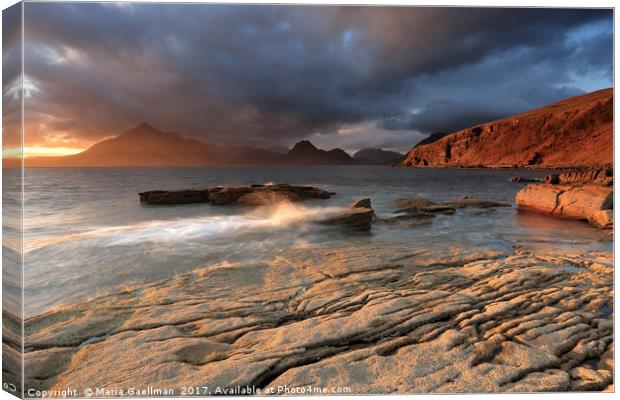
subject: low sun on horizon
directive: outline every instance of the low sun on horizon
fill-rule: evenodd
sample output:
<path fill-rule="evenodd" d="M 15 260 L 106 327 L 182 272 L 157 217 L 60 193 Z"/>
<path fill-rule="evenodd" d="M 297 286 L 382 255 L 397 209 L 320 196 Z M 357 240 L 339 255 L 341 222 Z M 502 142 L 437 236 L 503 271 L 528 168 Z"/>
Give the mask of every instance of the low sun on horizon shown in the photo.
<path fill-rule="evenodd" d="M 23 148 L 23 153 L 21 147 L 15 147 L 3 149 L 3 158 L 18 158 L 23 156 L 24 158 L 35 157 L 45 157 L 66 156 L 80 153 L 86 149 L 81 148 L 67 147 L 53 147 L 31 146 L 27 146 Z"/>

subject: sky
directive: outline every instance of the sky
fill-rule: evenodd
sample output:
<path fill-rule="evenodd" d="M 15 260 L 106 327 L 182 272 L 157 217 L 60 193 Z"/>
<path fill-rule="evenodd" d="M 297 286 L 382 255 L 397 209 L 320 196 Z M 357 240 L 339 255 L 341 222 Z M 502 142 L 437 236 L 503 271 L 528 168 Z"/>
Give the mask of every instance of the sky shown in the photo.
<path fill-rule="evenodd" d="M 27 3 L 25 13 L 25 146 L 43 155 L 75 152 L 145 121 L 163 130 L 172 131 L 207 142 L 268 147 L 291 146 L 300 139 L 309 139 L 319 147 L 353 151 L 366 147 L 378 147 L 405 152 L 430 133 L 452 131 L 542 106 L 562 99 L 613 85 L 613 18 L 611 10 L 551 9 L 372 7 L 103 3 Z M 14 95 L 15 70 L 3 76 L 3 97 Z M 5 39 L 5 57 L 20 42 L 18 34 Z"/>

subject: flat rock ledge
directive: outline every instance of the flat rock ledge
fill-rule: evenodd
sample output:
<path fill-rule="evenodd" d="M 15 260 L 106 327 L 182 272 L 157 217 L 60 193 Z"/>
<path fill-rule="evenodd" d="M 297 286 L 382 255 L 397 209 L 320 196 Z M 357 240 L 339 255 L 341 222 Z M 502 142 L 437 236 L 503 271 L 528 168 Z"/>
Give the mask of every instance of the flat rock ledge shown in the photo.
<path fill-rule="evenodd" d="M 516 204 L 521 209 L 546 214 L 552 216 L 586 221 L 600 228 L 613 228 L 613 187 L 590 185 L 577 186 L 565 185 L 539 184 L 530 184 L 518 192 L 516 196 Z"/>
<path fill-rule="evenodd" d="M 613 256 L 609 252 L 563 253 L 539 250 L 508 255 L 489 250 L 478 252 L 450 247 L 440 256 L 409 246 L 395 247 L 376 244 L 348 248 L 296 250 L 253 265 L 219 263 L 146 286 L 126 290 L 55 310 L 25 320 L 26 388 L 49 389 L 106 387 L 113 390 L 134 387 L 172 387 L 177 395 L 184 386 L 275 388 L 279 386 L 347 387 L 355 394 L 587 391 L 613 390 Z M 4 357 L 18 359 L 19 342 L 3 341 Z M 11 370 L 3 370 L 5 378 L 11 378 Z"/>
<path fill-rule="evenodd" d="M 216 205 L 240 204 L 249 206 L 268 205 L 286 200 L 296 202 L 311 199 L 328 199 L 334 194 L 312 186 L 296 186 L 287 184 L 261 185 L 255 185 L 236 187 L 220 187 L 201 189 L 189 189 L 173 191 L 156 190 L 139 193 L 140 202 L 145 204 L 170 205 L 201 203 L 210 203 Z"/>
<path fill-rule="evenodd" d="M 613 168 L 586 168 L 568 171 L 560 174 L 552 174 L 545 177 L 544 184 L 532 184 L 525 187 L 516 194 L 516 204 L 518 208 L 557 217 L 574 219 L 586 221 L 595 226 L 607 229 L 613 228 Z"/>

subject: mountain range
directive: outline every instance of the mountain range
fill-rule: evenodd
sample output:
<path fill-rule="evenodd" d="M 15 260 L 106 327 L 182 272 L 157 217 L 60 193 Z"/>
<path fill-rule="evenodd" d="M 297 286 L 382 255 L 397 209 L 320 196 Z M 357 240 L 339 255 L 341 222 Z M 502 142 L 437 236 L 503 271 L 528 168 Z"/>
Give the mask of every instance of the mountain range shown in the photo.
<path fill-rule="evenodd" d="M 127 167 L 162 166 L 252 165 L 292 164 L 305 165 L 395 165 L 415 167 L 556 167 L 608 166 L 613 164 L 613 89 L 609 88 L 567 99 L 550 105 L 513 116 L 478 125 L 452 133 L 434 133 L 415 145 L 406 155 L 381 149 L 362 149 L 351 156 L 342 149 L 321 150 L 305 139 L 299 142 L 290 150 L 281 147 L 269 149 L 246 146 L 228 146 L 206 143 L 171 132 L 164 132 L 146 123 L 142 123 L 113 138 L 104 140 L 75 155 L 56 157 L 29 157 L 24 160 L 27 167 Z M 18 166 L 19 159 L 4 159 L 3 166 Z"/>
<path fill-rule="evenodd" d="M 319 149 L 307 140 L 299 141 L 291 150 L 276 148 L 270 150 L 246 146 L 226 146 L 206 143 L 193 139 L 186 138 L 174 132 L 164 132 L 147 123 L 141 123 L 116 137 L 104 140 L 77 154 L 57 157 L 29 157 L 24 160 L 27 167 L 120 167 L 238 165 L 292 164 L 307 165 L 347 165 L 370 164 L 389 164 L 398 156 L 402 159 L 404 155 L 379 149 L 367 149 L 371 152 L 364 157 L 351 157 L 347 152 L 338 148 L 327 151 Z M 355 155 L 366 154 L 363 150 Z"/>

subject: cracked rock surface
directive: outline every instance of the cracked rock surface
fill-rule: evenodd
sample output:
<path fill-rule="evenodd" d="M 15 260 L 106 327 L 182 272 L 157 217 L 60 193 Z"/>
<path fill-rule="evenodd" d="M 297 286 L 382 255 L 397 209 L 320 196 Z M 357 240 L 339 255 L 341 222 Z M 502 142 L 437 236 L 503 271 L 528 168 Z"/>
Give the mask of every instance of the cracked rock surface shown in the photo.
<path fill-rule="evenodd" d="M 517 254 L 451 248 L 440 256 L 421 249 L 378 245 L 360 247 L 298 250 L 263 263 L 238 265 L 223 262 L 169 279 L 41 314 L 26 321 L 26 386 L 38 389 L 100 387 L 104 388 L 209 386 L 233 387 L 244 384 L 264 388 L 286 386 L 350 387 L 353 393 L 390 393 L 609 390 L 613 387 L 613 258 L 609 252 L 557 254 L 552 250 L 517 250 Z M 5 354 L 11 353 L 10 343 L 3 343 Z"/>
<path fill-rule="evenodd" d="M 520 190 L 516 197 L 516 203 L 519 208 L 547 214 L 553 216 L 587 221 L 601 228 L 611 228 L 613 224 L 613 188 L 608 186 L 590 185 L 579 186 L 538 184 L 531 184 Z"/>

